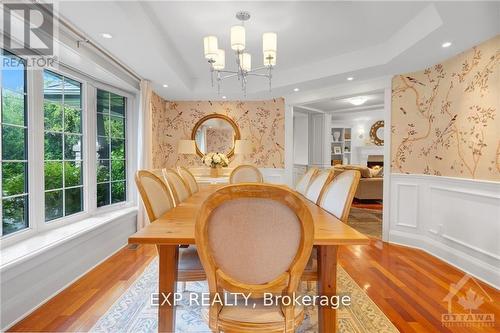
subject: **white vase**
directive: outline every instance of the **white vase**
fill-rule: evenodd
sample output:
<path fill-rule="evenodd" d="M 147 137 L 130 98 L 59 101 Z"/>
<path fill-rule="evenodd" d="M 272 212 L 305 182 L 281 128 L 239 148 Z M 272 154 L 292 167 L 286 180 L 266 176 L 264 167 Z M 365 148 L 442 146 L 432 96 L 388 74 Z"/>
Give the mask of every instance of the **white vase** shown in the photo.
<path fill-rule="evenodd" d="M 338 142 L 340 137 L 340 135 L 341 133 L 337 131 L 333 133 L 333 137 L 335 142 Z"/>

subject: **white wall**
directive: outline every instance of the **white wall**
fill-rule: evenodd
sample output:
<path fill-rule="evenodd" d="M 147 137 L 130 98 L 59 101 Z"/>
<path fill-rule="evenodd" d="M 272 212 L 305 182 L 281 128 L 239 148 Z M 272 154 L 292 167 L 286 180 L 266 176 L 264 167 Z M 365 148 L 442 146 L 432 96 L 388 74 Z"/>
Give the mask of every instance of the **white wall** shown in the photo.
<path fill-rule="evenodd" d="M 294 112 L 294 129 L 293 144 L 294 164 L 308 165 L 309 161 L 309 151 L 308 147 L 309 143 L 308 138 L 308 115 L 303 113 Z"/>
<path fill-rule="evenodd" d="M 8 328 L 54 296 L 97 265 L 127 244 L 129 236 L 136 231 L 136 209 L 130 213 L 77 236 L 60 241 L 57 245 L 46 249 L 38 249 L 39 253 L 6 268 L 2 268 L 0 272 L 1 307 L 0 316 L 0 332 Z"/>
<path fill-rule="evenodd" d="M 500 289 L 500 183 L 447 177 L 421 175 L 391 174 L 389 241 L 419 248 Z"/>
<path fill-rule="evenodd" d="M 352 140 L 351 145 L 351 164 L 359 164 L 366 165 L 366 157 L 369 153 L 371 155 L 373 154 L 384 155 L 383 147 L 377 146 L 369 142 L 369 134 L 371 126 L 377 121 L 384 119 L 384 110 L 369 110 L 371 111 L 336 113 L 332 113 L 331 122 L 333 127 L 347 127 L 351 128 L 351 136 Z"/>

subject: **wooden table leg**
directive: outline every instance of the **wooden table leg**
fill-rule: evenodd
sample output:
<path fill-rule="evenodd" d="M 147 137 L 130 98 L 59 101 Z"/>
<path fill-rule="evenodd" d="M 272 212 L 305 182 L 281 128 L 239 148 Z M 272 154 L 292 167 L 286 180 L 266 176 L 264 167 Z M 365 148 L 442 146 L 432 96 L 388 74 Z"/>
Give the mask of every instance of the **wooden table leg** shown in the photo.
<path fill-rule="evenodd" d="M 337 254 L 338 246 L 318 246 L 318 295 L 325 295 L 329 297 L 336 295 L 337 260 Z M 336 309 L 332 309 L 330 306 L 322 307 L 320 305 L 318 313 L 318 331 L 322 333 L 331 333 L 336 332 L 336 326 L 337 322 L 336 317 Z"/>
<path fill-rule="evenodd" d="M 160 304 L 164 298 L 162 295 L 171 295 L 168 298 L 170 304 L 173 304 L 173 295 L 176 291 L 178 259 L 178 245 L 157 245 L 159 256 L 159 282 Z M 163 306 L 158 306 L 158 332 L 175 332 L 175 307 L 170 305 L 166 302 Z"/>

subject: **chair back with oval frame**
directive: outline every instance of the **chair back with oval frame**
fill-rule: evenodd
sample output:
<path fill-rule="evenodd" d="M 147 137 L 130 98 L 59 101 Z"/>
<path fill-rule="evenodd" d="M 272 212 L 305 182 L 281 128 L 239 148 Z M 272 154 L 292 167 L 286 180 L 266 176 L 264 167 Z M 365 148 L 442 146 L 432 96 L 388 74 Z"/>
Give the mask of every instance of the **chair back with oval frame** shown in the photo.
<path fill-rule="evenodd" d="M 303 272 L 312 250 L 314 234 L 314 227 L 312 217 L 305 203 L 295 192 L 282 187 L 265 184 L 246 183 L 226 186 L 213 193 L 203 204 L 198 215 L 195 228 L 195 237 L 199 255 L 207 276 L 211 297 L 224 292 L 252 293 L 252 298 L 259 298 L 266 292 L 290 295 L 297 291 Z M 229 318 L 235 311 L 214 302 L 209 309 L 209 323 L 212 330 L 235 331 L 247 331 L 251 328 L 266 331 L 281 330 L 291 332 L 303 318 L 294 306 L 282 306 L 277 308 L 280 320 L 272 322 L 264 322 L 253 319 L 251 309 L 240 309 L 240 316 Z M 241 311 L 247 311 L 245 319 L 240 322 L 236 319 L 241 317 Z"/>
<path fill-rule="evenodd" d="M 168 183 L 157 175 L 158 172 L 153 172 L 153 170 L 138 170 L 135 176 L 135 181 L 140 195 L 146 210 L 150 222 L 152 222 L 169 210 L 175 206 Z"/>
<path fill-rule="evenodd" d="M 295 190 L 303 195 L 305 195 L 308 187 L 312 179 L 316 176 L 319 171 L 319 169 L 314 167 L 312 167 L 305 173 L 297 183 L 295 186 Z"/>
<path fill-rule="evenodd" d="M 314 203 L 318 204 L 323 194 L 326 185 L 330 183 L 330 182 L 334 177 L 334 172 L 333 168 L 328 170 L 324 170 L 317 173 L 310 181 L 306 191 L 305 197 Z"/>
<path fill-rule="evenodd" d="M 351 207 L 360 179 L 360 172 L 356 170 L 347 170 L 334 177 L 332 181 L 326 184 L 325 189 L 318 205 L 329 212 L 333 215 L 341 220 L 342 222 L 347 223 Z"/>
<path fill-rule="evenodd" d="M 195 177 L 194 176 L 187 168 L 178 165 L 177 170 L 178 174 L 180 175 L 188 186 L 190 190 L 191 194 L 197 193 L 199 191 L 199 187 Z"/>
<path fill-rule="evenodd" d="M 232 184 L 241 183 L 263 183 L 263 176 L 259 169 L 254 166 L 250 165 L 241 165 L 232 170 L 228 181 Z"/>
<path fill-rule="evenodd" d="M 188 185 L 185 181 L 177 171 L 173 169 L 165 168 L 167 169 L 163 169 L 163 173 L 166 180 L 169 184 L 172 191 L 172 195 L 174 199 L 175 205 L 177 205 L 187 199 L 192 194 Z"/>

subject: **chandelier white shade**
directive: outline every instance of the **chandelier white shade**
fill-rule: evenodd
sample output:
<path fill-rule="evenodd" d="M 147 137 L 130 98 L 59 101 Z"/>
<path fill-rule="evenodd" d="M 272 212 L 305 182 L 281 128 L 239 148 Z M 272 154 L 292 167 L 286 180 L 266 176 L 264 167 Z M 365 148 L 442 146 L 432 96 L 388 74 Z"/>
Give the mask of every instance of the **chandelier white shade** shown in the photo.
<path fill-rule="evenodd" d="M 249 76 L 257 76 L 269 79 L 269 90 L 271 90 L 272 69 L 276 65 L 277 45 L 277 34 L 273 32 L 266 32 L 262 34 L 262 42 L 263 66 L 252 69 L 252 56 L 246 49 L 246 32 L 244 24 L 250 17 L 250 13 L 242 11 L 236 14 L 236 18 L 241 21 L 241 24 L 230 27 L 230 47 L 235 52 L 237 69 L 235 70 L 227 70 L 225 60 L 225 49 L 218 49 L 218 41 L 216 36 L 211 35 L 204 38 L 204 55 L 211 67 L 212 87 L 214 82 L 214 73 L 216 77 L 218 90 L 220 95 L 220 84 L 222 80 L 230 78 L 237 78 L 241 83 L 242 89 L 246 96 L 247 81 Z M 267 71 L 267 73 L 258 73 L 258 71 Z"/>
<path fill-rule="evenodd" d="M 225 51 L 221 49 L 218 49 L 215 57 L 213 60 L 215 61 L 212 65 L 215 70 L 223 70 L 225 67 Z"/>
<path fill-rule="evenodd" d="M 245 30 L 244 26 L 240 25 L 236 25 L 231 27 L 230 33 L 230 37 L 231 47 L 232 49 L 239 52 L 244 50 L 245 48 Z"/>
<path fill-rule="evenodd" d="M 251 54 L 247 53 L 241 53 L 240 56 L 240 67 L 245 71 L 251 71 Z"/>
<path fill-rule="evenodd" d="M 213 58 L 217 55 L 218 47 L 218 41 L 216 36 L 206 36 L 208 37 L 204 37 L 204 55 L 206 59 L 215 59 Z"/>
<path fill-rule="evenodd" d="M 264 33 L 262 38 L 263 42 L 263 50 L 264 54 L 267 52 L 272 52 L 276 53 L 277 49 L 277 34 L 272 32 L 268 32 Z"/>

